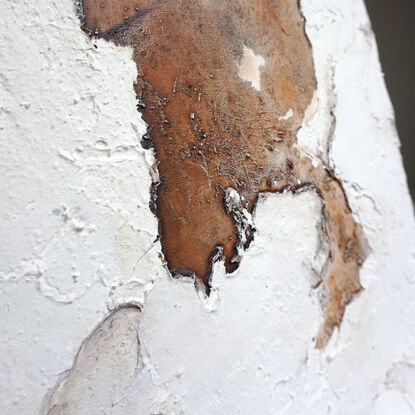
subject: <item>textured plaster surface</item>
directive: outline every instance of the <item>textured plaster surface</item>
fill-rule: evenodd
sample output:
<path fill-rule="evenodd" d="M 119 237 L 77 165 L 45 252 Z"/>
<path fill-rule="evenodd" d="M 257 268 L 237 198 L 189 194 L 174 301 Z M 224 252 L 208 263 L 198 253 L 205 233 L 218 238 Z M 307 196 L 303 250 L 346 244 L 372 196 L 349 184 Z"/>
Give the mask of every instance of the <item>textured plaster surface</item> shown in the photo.
<path fill-rule="evenodd" d="M 9 414 L 58 413 L 55 402 L 67 403 L 71 414 L 269 414 L 412 414 L 415 409 L 415 277 L 415 230 L 390 103 L 383 83 L 375 42 L 361 1 L 304 0 L 301 7 L 307 21 L 306 30 L 313 47 L 318 89 L 298 138 L 302 145 L 334 167 L 341 177 L 353 211 L 363 227 L 372 250 L 361 271 L 362 291 L 347 310 L 342 325 L 323 352 L 315 350 L 312 340 L 321 319 L 318 296 L 310 275 L 322 265 L 320 201 L 314 193 L 270 195 L 260 201 L 254 219 L 258 232 L 237 273 L 226 277 L 222 262 L 215 265 L 210 299 L 198 295 L 192 281 L 173 281 L 163 266 L 157 235 L 157 221 L 148 208 L 153 159 L 138 143 L 147 126 L 138 118 L 132 84 L 137 74 L 130 50 L 118 48 L 101 40 L 92 42 L 80 32 L 72 1 L 39 0 L 36 4 L 23 0 L 0 4 L 3 23 L 0 44 L 0 118 L 2 194 L 0 201 L 0 233 L 4 240 L 0 248 L 1 366 L 1 413 Z M 120 308 L 124 304 L 140 305 L 143 309 Z M 119 324 L 107 326 L 116 317 Z M 89 383 L 91 372 L 98 375 Z"/>

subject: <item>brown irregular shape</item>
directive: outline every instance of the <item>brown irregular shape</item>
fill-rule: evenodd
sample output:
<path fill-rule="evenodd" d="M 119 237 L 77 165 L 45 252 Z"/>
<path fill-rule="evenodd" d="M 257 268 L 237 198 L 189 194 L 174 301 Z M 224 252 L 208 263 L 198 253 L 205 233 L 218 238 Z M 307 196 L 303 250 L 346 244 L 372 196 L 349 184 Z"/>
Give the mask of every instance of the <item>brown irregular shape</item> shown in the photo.
<path fill-rule="evenodd" d="M 85 31 L 123 46 L 132 46 L 139 76 L 135 85 L 139 108 L 149 128 L 142 142 L 147 147 L 154 147 L 160 178 L 153 190 L 154 200 L 153 207 L 158 217 L 162 248 L 169 269 L 174 276 L 193 275 L 205 285 L 208 295 L 213 260 L 219 256 L 224 259 L 227 272 L 233 272 L 239 265 L 239 250 L 249 246 L 254 230 L 247 222 L 245 212 L 253 213 L 260 192 L 280 192 L 287 188 L 293 191 L 307 187 L 314 188 L 323 201 L 324 228 L 329 240 L 329 256 L 321 277 L 324 320 L 316 341 L 318 347 L 324 346 L 341 320 L 346 306 L 362 288 L 359 281 L 359 269 L 365 258 L 363 233 L 360 225 L 354 220 L 341 184 L 332 171 L 322 161 L 316 168 L 296 145 L 296 137 L 316 87 L 311 47 L 304 31 L 304 23 L 297 1 L 291 0 L 186 0 L 108 1 L 84 0 Z M 128 3 L 137 8 L 137 12 L 124 14 L 119 5 Z M 96 6 L 105 2 L 104 8 Z"/>
<path fill-rule="evenodd" d="M 108 29 L 133 16 L 143 7 L 144 1 L 140 0 L 101 0 L 97 1 L 83 1 L 84 23 L 83 27 L 87 32 L 89 28 L 93 28 L 93 33 L 89 31 L 89 34 L 99 34 Z M 148 0 L 148 4 L 152 2 L 152 0 Z"/>

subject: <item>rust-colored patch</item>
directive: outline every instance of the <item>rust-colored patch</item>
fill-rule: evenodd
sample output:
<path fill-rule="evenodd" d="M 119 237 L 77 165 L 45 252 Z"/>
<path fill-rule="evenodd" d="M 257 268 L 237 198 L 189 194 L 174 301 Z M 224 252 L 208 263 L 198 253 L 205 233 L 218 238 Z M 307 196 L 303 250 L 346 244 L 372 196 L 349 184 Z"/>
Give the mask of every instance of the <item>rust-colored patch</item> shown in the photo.
<path fill-rule="evenodd" d="M 139 75 L 135 87 L 141 113 L 148 126 L 148 132 L 143 138 L 143 145 L 153 147 L 159 164 L 160 183 L 154 187 L 154 208 L 158 217 L 162 248 L 169 269 L 173 275 L 193 275 L 204 284 L 208 294 L 213 258 L 220 254 L 228 272 L 234 271 L 239 265 L 238 250 L 249 245 L 255 231 L 243 221 L 243 210 L 253 213 L 259 192 L 278 192 L 288 188 L 293 191 L 308 186 L 315 188 L 323 201 L 324 228 L 330 243 L 328 260 L 322 276 L 324 321 L 316 340 L 318 348 L 326 344 L 333 330 L 341 321 L 345 307 L 360 289 L 359 269 L 365 258 L 362 229 L 353 219 L 342 185 L 322 162 L 316 169 L 296 146 L 296 136 L 316 87 L 311 47 L 304 32 L 304 23 L 296 1 L 236 0 L 170 0 L 106 1 L 84 0 L 85 23 L 84 30 L 89 34 L 132 47 Z M 229 189 L 235 189 L 240 196 L 241 204 L 229 203 Z"/>

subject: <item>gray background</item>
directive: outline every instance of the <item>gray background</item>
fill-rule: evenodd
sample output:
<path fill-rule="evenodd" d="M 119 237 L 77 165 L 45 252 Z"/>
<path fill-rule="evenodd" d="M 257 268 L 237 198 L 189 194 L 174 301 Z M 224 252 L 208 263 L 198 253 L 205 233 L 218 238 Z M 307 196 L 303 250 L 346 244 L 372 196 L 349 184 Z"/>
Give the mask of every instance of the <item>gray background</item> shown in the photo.
<path fill-rule="evenodd" d="M 414 87 L 415 61 L 415 42 L 414 38 L 415 24 L 415 0 L 365 0 L 377 41 L 382 66 L 388 90 L 394 107 L 397 127 L 402 145 L 401 149 L 411 194 L 414 201 L 415 195 L 415 164 L 413 160 L 415 156 L 415 145 L 413 137 L 412 121 L 415 117 L 413 100 L 415 92 Z"/>

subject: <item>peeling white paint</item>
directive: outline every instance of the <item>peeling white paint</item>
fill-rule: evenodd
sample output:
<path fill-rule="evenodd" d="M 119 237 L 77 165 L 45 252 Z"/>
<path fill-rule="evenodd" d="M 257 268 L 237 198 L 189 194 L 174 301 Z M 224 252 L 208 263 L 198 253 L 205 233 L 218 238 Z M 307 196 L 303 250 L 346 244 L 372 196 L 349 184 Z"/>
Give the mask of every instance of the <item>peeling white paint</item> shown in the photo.
<path fill-rule="evenodd" d="M 293 116 L 293 111 L 291 107 L 284 115 L 279 117 L 279 120 L 281 120 L 285 121 L 289 119 Z"/>
<path fill-rule="evenodd" d="M 148 209 L 151 175 L 157 178 L 152 152 L 142 150 L 138 142 L 146 127 L 137 114 L 133 87 L 136 71 L 129 49 L 120 49 L 103 41 L 91 42 L 82 34 L 70 0 L 40 0 L 34 5 L 26 0 L 2 3 L 3 35 L 0 39 L 1 78 L 0 115 L 2 197 L 0 201 L 0 233 L 6 242 L 0 246 L 0 299 L 1 413 L 25 415 L 43 413 L 66 395 L 71 415 L 94 413 L 121 414 L 357 414 L 413 414 L 415 405 L 415 301 L 415 228 L 390 104 L 384 85 L 373 37 L 362 1 L 303 0 L 307 34 L 313 46 L 318 89 L 299 137 L 300 147 L 326 158 L 342 180 L 350 204 L 369 241 L 372 251 L 361 272 L 364 291 L 348 306 L 343 323 L 324 352 L 315 351 L 312 340 L 320 321 L 319 291 L 311 289 L 314 271 L 324 265 L 325 247 L 319 232 L 321 205 L 316 193 L 269 195 L 260 200 L 254 219 L 257 230 L 254 243 L 245 254 L 237 273 L 226 276 L 221 263 L 215 263 L 211 298 L 207 299 L 197 293 L 192 282 L 173 281 L 163 267 L 157 235 L 157 221 Z M 105 329 L 100 348 L 85 347 L 95 327 L 113 310 L 128 303 L 143 306 L 140 321 L 119 313 L 121 331 Z M 259 89 L 261 57 L 246 49 L 251 71 L 243 78 Z M 129 336 L 128 327 L 138 328 L 140 361 L 130 364 L 137 335 Z M 59 374 L 72 368 L 82 343 L 78 361 L 86 362 L 68 373 L 69 382 L 60 383 Z M 118 343 L 116 333 L 125 332 L 125 345 Z M 60 390 L 51 401 L 47 392 Z M 91 397 L 88 384 L 97 394 Z"/>
<path fill-rule="evenodd" d="M 142 364 L 141 347 L 138 336 L 140 311 L 133 307 L 119 309 L 107 317 L 91 334 L 83 343 L 71 368 L 59 376 L 56 386 L 45 396 L 41 412 L 50 415 L 68 415 L 84 413 L 98 412 L 100 409 L 120 407 L 122 402 L 126 398 L 133 387 Z"/>
<path fill-rule="evenodd" d="M 260 91 L 261 87 L 260 83 L 261 79 L 260 67 L 265 64 L 264 58 L 260 55 L 256 55 L 253 50 L 244 45 L 243 49 L 243 53 L 241 62 L 239 66 L 239 75 L 241 79 L 250 83 L 256 89 Z"/>
<path fill-rule="evenodd" d="M 311 121 L 314 117 L 315 116 L 318 109 L 318 98 L 317 96 L 318 92 L 318 88 L 314 93 L 310 103 L 307 108 L 304 115 L 303 124 L 303 128 L 309 126 L 309 125 Z"/>
<path fill-rule="evenodd" d="M 235 224 L 238 230 L 238 234 L 240 239 L 238 249 L 238 253 L 240 257 L 243 251 L 243 246 L 247 243 L 247 238 L 246 231 L 248 227 L 253 227 L 252 216 L 247 209 L 243 208 L 240 194 L 233 187 L 228 187 L 225 192 L 224 202 L 227 213 L 232 217 Z"/>

